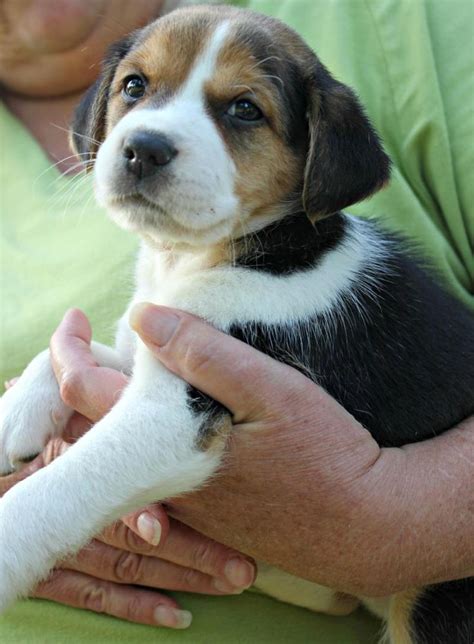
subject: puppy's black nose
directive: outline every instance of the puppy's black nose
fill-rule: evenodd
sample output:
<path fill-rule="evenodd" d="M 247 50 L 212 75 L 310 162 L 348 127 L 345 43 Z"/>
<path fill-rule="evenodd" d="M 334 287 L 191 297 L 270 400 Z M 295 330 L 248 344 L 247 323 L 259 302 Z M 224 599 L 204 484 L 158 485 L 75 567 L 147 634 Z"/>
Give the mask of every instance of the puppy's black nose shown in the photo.
<path fill-rule="evenodd" d="M 178 153 L 172 144 L 164 135 L 145 131 L 139 131 L 131 134 L 125 139 L 123 146 L 123 154 L 126 164 L 128 170 L 139 178 L 151 176 L 157 172 L 159 168 L 168 164 Z"/>

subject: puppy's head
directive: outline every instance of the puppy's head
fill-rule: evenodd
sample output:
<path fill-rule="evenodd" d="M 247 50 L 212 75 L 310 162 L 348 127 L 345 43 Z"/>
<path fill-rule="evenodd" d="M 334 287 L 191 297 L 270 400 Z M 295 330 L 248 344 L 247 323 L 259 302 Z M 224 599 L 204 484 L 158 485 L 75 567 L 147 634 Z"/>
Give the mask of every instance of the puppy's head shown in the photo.
<path fill-rule="evenodd" d="M 351 89 L 334 80 L 298 35 L 278 21 L 251 12 L 229 8 L 198 7 L 178 10 L 128 37 L 110 50 L 99 79 L 88 91 L 77 110 L 72 133 L 73 147 L 84 157 L 95 158 L 96 195 L 121 226 L 161 240 L 203 245 L 256 229 L 298 207 L 303 208 L 313 222 L 362 199 L 379 189 L 388 179 L 389 161 Z"/>

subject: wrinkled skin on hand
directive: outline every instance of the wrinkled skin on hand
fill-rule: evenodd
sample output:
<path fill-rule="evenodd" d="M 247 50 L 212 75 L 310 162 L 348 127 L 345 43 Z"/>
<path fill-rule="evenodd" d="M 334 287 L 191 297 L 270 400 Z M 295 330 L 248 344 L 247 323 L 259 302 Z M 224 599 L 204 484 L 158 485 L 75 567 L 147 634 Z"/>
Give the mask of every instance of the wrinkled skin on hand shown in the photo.
<path fill-rule="evenodd" d="M 200 534 L 176 520 L 170 519 L 161 505 L 157 504 L 126 517 L 110 526 L 77 555 L 66 561 L 44 582 L 36 589 L 34 596 L 97 612 L 102 612 L 134 622 L 182 629 L 189 625 L 191 617 L 188 611 L 180 610 L 178 602 L 159 591 L 164 590 L 177 590 L 215 595 L 240 593 L 254 581 L 255 567 L 250 559 Z M 18 482 L 46 465 L 59 456 L 92 425 L 92 420 L 98 420 L 97 409 L 90 409 L 90 418 L 76 412 L 68 424 L 64 437 L 51 440 L 41 454 L 19 472 L 0 478 L 0 496 Z M 100 379 L 115 387 L 121 379 L 121 388 L 126 384 L 126 377 L 116 372 L 111 379 L 102 373 Z M 7 386 L 14 386 L 15 382 L 11 381 Z"/>

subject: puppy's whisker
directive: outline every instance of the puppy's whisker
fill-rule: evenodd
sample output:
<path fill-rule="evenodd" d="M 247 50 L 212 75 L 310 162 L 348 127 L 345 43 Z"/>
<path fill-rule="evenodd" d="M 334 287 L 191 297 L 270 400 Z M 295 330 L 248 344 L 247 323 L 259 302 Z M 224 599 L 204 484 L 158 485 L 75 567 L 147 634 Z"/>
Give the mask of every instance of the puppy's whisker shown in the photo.
<path fill-rule="evenodd" d="M 85 172 L 83 172 L 72 181 L 60 189 L 51 201 L 51 206 L 56 209 L 60 208 L 63 203 L 65 203 L 64 209 L 62 212 L 61 216 L 64 217 L 74 194 L 89 180 L 89 175 Z"/>
<path fill-rule="evenodd" d="M 53 183 L 60 181 L 62 177 L 66 177 L 71 178 L 67 175 L 74 174 L 77 169 L 80 168 L 80 171 L 76 173 L 76 176 L 79 176 L 88 172 L 89 168 L 93 166 L 87 162 L 81 161 L 71 166 L 55 179 Z M 89 165 L 84 165 L 87 163 Z"/>
<path fill-rule="evenodd" d="M 56 128 L 69 134 L 73 134 L 81 138 L 83 138 L 89 141 L 98 145 L 102 144 L 101 143 L 101 142 L 94 138 L 89 136 L 70 129 L 71 128 L 66 128 L 52 122 L 51 121 L 50 125 Z M 85 154 L 94 154 L 92 153 L 82 153 Z"/>
<path fill-rule="evenodd" d="M 87 173 L 93 166 L 93 160 L 82 160 L 77 163 L 71 166 L 64 171 L 61 176 L 66 176 L 72 173 L 74 173 L 77 168 L 81 168 L 80 172 L 76 174 Z"/>
<path fill-rule="evenodd" d="M 89 179 L 88 174 L 80 177 L 78 181 L 74 183 L 71 190 L 69 191 L 67 201 L 64 207 L 62 214 L 62 218 L 66 218 L 68 208 L 71 204 L 73 196 L 78 192 L 79 188 L 83 186 Z"/>
<path fill-rule="evenodd" d="M 275 55 L 271 55 L 264 59 L 259 61 L 253 65 L 250 69 L 251 70 L 252 70 L 262 65 L 270 60 L 275 60 L 279 62 L 281 62 L 282 59 Z"/>
<path fill-rule="evenodd" d="M 66 192 L 75 184 L 66 182 L 59 187 L 55 193 L 51 195 L 50 199 L 56 199 Z M 64 175 L 60 175 L 49 181 L 51 182 L 47 185 L 48 190 L 53 190 L 58 183 L 63 179 Z M 75 176 L 79 177 L 86 172 L 85 171 L 81 171 Z"/>
<path fill-rule="evenodd" d="M 86 155 L 90 153 L 77 153 L 64 157 L 60 159 L 56 162 L 50 165 L 44 170 L 34 179 L 33 186 L 35 186 L 37 182 L 43 175 L 52 170 L 59 165 L 64 162 L 82 155 Z M 77 167 L 87 162 L 87 160 L 83 160 L 71 167 Z M 66 174 L 70 169 L 69 167 L 63 174 Z"/>
<path fill-rule="evenodd" d="M 48 186 L 48 189 L 53 189 L 63 178 L 69 179 L 74 178 L 67 175 L 74 173 L 77 168 L 81 168 L 82 169 L 73 176 L 77 179 L 82 176 L 88 175 L 89 167 L 84 167 L 83 161 L 79 163 L 74 165 L 63 173 L 58 176 L 52 180 Z M 56 194 L 55 196 L 59 196 L 66 191 L 74 186 L 75 184 L 66 182 Z"/>
<path fill-rule="evenodd" d="M 78 221 L 82 220 L 86 214 L 87 211 L 89 206 L 94 200 L 94 193 L 92 192 L 88 197 L 85 202 L 78 216 L 77 217 Z"/>
<path fill-rule="evenodd" d="M 266 74 L 262 76 L 264 77 L 262 78 L 273 79 L 274 79 L 279 82 L 282 88 L 286 87 L 285 86 L 283 80 L 279 77 L 275 75 Z"/>
<path fill-rule="evenodd" d="M 250 94 L 254 94 L 254 92 L 248 85 L 240 84 L 231 85 L 233 89 L 242 89 L 247 90 Z"/>

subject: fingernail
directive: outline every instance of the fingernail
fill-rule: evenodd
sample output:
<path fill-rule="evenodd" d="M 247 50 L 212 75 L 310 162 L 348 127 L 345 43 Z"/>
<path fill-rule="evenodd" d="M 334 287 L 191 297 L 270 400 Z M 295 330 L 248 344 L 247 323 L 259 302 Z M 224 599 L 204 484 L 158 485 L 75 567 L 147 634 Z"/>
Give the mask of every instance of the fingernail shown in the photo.
<path fill-rule="evenodd" d="M 148 513 L 141 513 L 137 520 L 137 528 L 139 533 L 143 540 L 144 540 L 152 545 L 156 546 L 160 543 L 162 529 L 159 521 L 154 517 Z"/>
<path fill-rule="evenodd" d="M 164 346 L 171 338 L 179 322 L 179 317 L 175 314 L 147 303 L 138 303 L 130 310 L 129 320 L 130 324 L 134 330 L 150 339 L 155 344 L 159 346 Z"/>
<path fill-rule="evenodd" d="M 160 605 L 155 609 L 154 614 L 155 619 L 158 624 L 169 627 L 179 629 L 184 629 L 189 627 L 192 621 L 192 615 L 189 611 L 170 608 L 166 606 Z"/>
<path fill-rule="evenodd" d="M 252 585 L 255 574 L 255 568 L 251 563 L 242 559 L 235 558 L 229 560 L 225 566 L 224 571 L 227 580 L 235 587 L 245 589 Z"/>
<path fill-rule="evenodd" d="M 216 590 L 223 593 L 228 594 L 241 594 L 244 590 L 244 588 L 237 588 L 226 581 L 221 579 L 217 578 L 213 580 L 213 585 Z"/>

